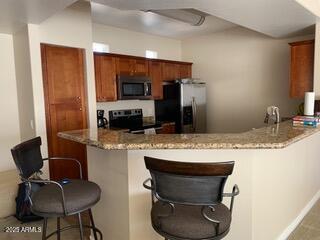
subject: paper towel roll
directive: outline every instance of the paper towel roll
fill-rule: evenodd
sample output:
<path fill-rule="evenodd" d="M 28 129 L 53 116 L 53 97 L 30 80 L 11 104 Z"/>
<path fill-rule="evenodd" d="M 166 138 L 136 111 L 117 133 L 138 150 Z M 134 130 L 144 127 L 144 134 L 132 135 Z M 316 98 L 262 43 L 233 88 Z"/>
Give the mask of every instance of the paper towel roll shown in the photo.
<path fill-rule="evenodd" d="M 304 109 L 304 115 L 310 115 L 308 116 L 314 115 L 314 107 L 315 97 L 315 93 L 313 92 L 305 92 Z"/>

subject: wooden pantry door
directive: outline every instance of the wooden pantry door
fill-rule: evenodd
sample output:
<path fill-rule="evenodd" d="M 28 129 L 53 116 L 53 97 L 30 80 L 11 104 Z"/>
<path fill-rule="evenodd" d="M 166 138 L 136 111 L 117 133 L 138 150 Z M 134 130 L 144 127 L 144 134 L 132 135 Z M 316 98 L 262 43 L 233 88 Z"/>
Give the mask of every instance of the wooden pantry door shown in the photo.
<path fill-rule="evenodd" d="M 51 45 L 41 44 L 42 65 L 45 101 L 48 151 L 50 157 L 70 157 L 78 159 L 82 165 L 83 178 L 87 179 L 87 170 L 86 149 L 85 145 L 62 139 L 56 136 L 58 132 L 63 131 L 87 128 L 87 106 L 84 85 L 84 50 L 75 48 Z M 50 178 L 57 180 L 64 178 L 79 178 L 79 171 L 78 166 L 70 161 L 64 161 L 54 160 L 49 162 Z"/>

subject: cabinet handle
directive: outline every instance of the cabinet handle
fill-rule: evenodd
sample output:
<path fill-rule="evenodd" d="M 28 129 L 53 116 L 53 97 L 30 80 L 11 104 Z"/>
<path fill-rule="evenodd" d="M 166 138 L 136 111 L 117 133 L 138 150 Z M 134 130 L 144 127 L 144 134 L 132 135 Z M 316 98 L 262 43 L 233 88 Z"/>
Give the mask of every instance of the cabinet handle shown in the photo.
<path fill-rule="evenodd" d="M 82 111 L 82 108 L 79 108 L 79 111 Z"/>

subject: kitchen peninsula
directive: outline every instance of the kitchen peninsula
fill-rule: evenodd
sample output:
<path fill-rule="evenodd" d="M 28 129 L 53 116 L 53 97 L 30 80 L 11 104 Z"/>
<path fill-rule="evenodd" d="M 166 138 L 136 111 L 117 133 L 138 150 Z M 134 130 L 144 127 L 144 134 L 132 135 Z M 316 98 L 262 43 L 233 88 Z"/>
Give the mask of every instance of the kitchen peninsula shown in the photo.
<path fill-rule="evenodd" d="M 257 240 L 285 239 L 296 226 L 320 195 L 320 173 L 319 149 L 320 136 L 318 128 L 293 127 L 291 121 L 281 123 L 237 134 L 201 134 L 137 135 L 116 131 L 100 129 L 87 129 L 58 133 L 60 137 L 87 145 L 89 179 L 99 184 L 102 189 L 102 197 L 94 211 L 97 225 L 103 232 L 105 239 L 138 240 L 152 240 L 161 239 L 152 229 L 150 219 L 150 210 L 151 206 L 150 193 L 142 187 L 142 182 L 150 176 L 144 165 L 143 157 L 148 156 L 177 161 L 208 162 L 235 161 L 235 168 L 226 185 L 225 192 L 230 192 L 233 185 L 238 184 L 240 188 L 240 195 L 236 198 L 230 234 L 225 238 L 233 240 L 240 239 Z"/>

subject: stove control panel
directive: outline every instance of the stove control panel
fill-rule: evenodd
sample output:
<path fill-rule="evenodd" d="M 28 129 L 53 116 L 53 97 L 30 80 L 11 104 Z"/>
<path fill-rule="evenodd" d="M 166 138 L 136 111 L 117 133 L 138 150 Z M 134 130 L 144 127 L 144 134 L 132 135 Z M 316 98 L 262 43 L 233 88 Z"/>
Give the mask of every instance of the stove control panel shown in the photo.
<path fill-rule="evenodd" d="M 115 110 L 109 111 L 109 116 L 112 120 L 113 119 L 121 117 L 126 117 L 137 116 L 139 117 L 140 115 L 142 119 L 142 109 L 128 109 L 126 110 Z"/>

